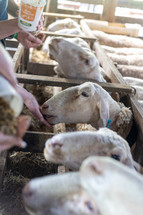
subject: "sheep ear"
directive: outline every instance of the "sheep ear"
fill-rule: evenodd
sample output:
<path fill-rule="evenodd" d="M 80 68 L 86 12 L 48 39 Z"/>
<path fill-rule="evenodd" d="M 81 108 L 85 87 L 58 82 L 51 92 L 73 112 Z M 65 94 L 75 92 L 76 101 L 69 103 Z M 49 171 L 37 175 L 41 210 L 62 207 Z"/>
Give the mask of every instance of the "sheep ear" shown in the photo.
<path fill-rule="evenodd" d="M 107 124 L 109 117 L 109 107 L 107 101 L 106 103 L 106 99 L 104 100 L 100 98 L 100 100 L 101 101 L 97 102 L 97 106 L 99 110 L 100 119 L 99 122 L 99 127 L 106 127 L 107 125 Z"/>

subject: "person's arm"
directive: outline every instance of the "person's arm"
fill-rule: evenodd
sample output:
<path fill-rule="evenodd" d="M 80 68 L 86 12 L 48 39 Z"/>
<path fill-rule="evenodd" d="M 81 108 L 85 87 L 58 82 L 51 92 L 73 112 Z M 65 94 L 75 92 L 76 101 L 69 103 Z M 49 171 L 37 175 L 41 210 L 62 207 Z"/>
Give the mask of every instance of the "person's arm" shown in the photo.
<path fill-rule="evenodd" d="M 18 34 L 17 39 L 24 47 L 28 49 L 32 47 L 37 47 L 41 45 L 45 38 L 45 35 L 43 34 L 39 34 L 40 36 L 40 40 L 39 38 L 34 36 L 30 33 L 25 31 L 20 31 Z"/>
<path fill-rule="evenodd" d="M 17 80 L 14 73 L 14 67 L 11 57 L 1 44 L 0 45 L 0 75 L 1 75 L 7 79 L 11 84 L 14 88 L 15 86 L 16 88 Z"/>
<path fill-rule="evenodd" d="M 8 3 L 8 5 L 7 12 L 14 17 L 17 17 L 18 15 L 18 11 L 19 7 L 18 6 L 15 2 L 14 0 L 9 0 Z"/>
<path fill-rule="evenodd" d="M 4 21 L 0 21 L 0 40 L 7 37 L 20 31 L 21 30 L 18 26 L 18 18 L 14 18 L 14 19 Z"/>
<path fill-rule="evenodd" d="M 20 138 L 15 136 L 10 135 L 6 135 L 1 132 L 0 133 L 0 152 L 1 152 L 8 149 L 13 148 L 11 147 L 16 146 L 20 147 L 25 148 L 27 144 Z"/>
<path fill-rule="evenodd" d="M 44 124 L 49 127 L 50 127 L 50 125 L 44 118 L 41 112 L 40 113 L 40 108 L 38 103 L 34 96 L 25 89 L 18 85 L 17 85 L 16 89 L 19 94 L 20 94 L 23 99 L 24 103 L 33 115 L 38 119 Z"/>

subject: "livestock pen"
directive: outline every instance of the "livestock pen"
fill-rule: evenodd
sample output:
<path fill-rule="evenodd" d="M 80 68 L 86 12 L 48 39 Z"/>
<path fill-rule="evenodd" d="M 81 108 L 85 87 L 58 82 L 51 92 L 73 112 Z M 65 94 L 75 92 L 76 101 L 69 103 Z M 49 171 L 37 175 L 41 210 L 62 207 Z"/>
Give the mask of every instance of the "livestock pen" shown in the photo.
<path fill-rule="evenodd" d="M 7 160 L 7 153 L 1 153 L 1 164 L 0 162 L 1 170 L 1 189 L 2 187 L 2 175 L 6 181 L 4 181 L 4 189 L 8 189 L 5 187 L 10 183 L 13 182 L 13 189 L 16 189 L 19 185 L 19 193 L 20 193 L 23 185 L 27 182 L 29 178 L 40 176 L 48 174 L 52 174 L 64 172 L 68 171 L 64 166 L 60 166 L 54 165 L 45 161 L 42 156 L 43 151 L 46 140 L 50 138 L 54 135 L 58 133 L 67 131 L 71 130 L 73 131 L 78 130 L 78 125 L 69 125 L 61 124 L 55 126 L 47 132 L 43 132 L 42 130 L 36 131 L 27 131 L 24 139 L 28 144 L 27 148 L 23 151 L 15 148 L 10 153 Z M 125 83 L 124 79 L 118 71 L 114 64 L 106 54 L 94 36 L 84 20 L 83 17 L 80 17 L 81 21 L 81 26 L 86 33 L 88 32 L 88 35 L 81 38 L 89 42 L 91 47 L 95 52 L 102 68 L 103 68 L 110 79 L 112 83 L 99 83 L 99 85 L 109 92 L 115 92 L 119 93 L 122 101 L 126 106 L 131 107 L 133 114 L 134 120 L 134 124 L 131 137 L 132 141 L 131 140 L 132 144 L 136 143 L 134 146 L 134 153 L 133 155 L 136 161 L 140 161 L 141 164 L 143 164 L 142 138 L 143 136 L 143 111 L 136 98 L 134 89 Z M 13 56 L 13 60 L 15 65 L 15 70 L 18 81 L 24 86 L 26 84 L 36 86 L 36 85 L 47 86 L 52 86 L 53 88 L 52 93 L 54 94 L 61 90 L 69 87 L 78 85 L 85 82 L 85 80 L 79 80 L 55 77 L 55 74 L 52 68 L 56 65 L 52 62 L 47 64 L 32 62 L 31 59 L 31 51 L 29 54 L 29 51 L 24 49 L 20 44 Z M 11 214 L 11 210 L 16 213 L 23 215 L 27 214 L 24 210 L 21 203 L 19 207 L 15 202 L 19 203 L 15 196 L 16 202 L 13 197 L 11 201 L 11 207 L 5 212 L 1 214 L 6 215 Z M 5 178 L 11 177 L 15 170 L 16 167 L 17 174 L 18 176 L 23 169 L 22 177 L 18 179 L 20 183 L 14 184 L 14 178 L 9 181 Z M 54 36 L 75 37 L 75 36 L 60 34 L 51 33 L 43 31 L 47 36 Z M 7 176 L 4 176 L 4 170 L 6 162 L 8 160 L 8 172 Z M 82 130 L 87 130 L 86 125 L 80 125 Z M 52 14 L 51 17 L 55 16 L 58 17 L 58 15 L 62 18 L 60 14 Z M 78 18 L 75 16 L 71 16 L 70 14 L 70 18 Z M 11 199 L 5 198 L 8 202 Z M 12 196 L 15 191 L 11 191 Z M 16 207 L 15 211 L 12 207 Z M 20 194 L 18 194 L 19 199 L 20 198 Z M 10 186 L 8 188 L 10 191 Z M 61 88 L 54 88 L 59 87 Z"/>

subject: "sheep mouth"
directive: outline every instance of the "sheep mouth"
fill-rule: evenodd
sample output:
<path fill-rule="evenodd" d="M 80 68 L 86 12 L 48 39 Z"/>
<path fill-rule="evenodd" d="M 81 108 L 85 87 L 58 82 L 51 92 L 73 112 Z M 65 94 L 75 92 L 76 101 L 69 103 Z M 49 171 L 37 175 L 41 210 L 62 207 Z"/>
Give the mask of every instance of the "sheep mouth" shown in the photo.
<path fill-rule="evenodd" d="M 54 125 L 54 123 L 48 121 L 53 121 L 51 120 L 57 116 L 51 115 L 47 115 L 43 114 L 44 119 L 51 125 Z"/>
<path fill-rule="evenodd" d="M 45 159 L 48 158 L 50 157 L 48 156 L 52 156 L 52 154 L 49 149 L 48 150 L 45 146 L 44 151 L 44 155 Z"/>
<path fill-rule="evenodd" d="M 57 53 L 57 50 L 54 45 L 50 44 L 49 45 L 50 54 L 52 55 L 51 51 L 54 51 L 54 53 Z"/>

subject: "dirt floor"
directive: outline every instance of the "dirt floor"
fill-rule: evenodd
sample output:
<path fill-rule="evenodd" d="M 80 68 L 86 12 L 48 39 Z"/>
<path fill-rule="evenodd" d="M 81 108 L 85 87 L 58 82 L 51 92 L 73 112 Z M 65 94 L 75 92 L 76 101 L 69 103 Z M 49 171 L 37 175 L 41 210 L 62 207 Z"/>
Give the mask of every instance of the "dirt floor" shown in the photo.
<path fill-rule="evenodd" d="M 7 166 L 4 177 L 3 184 L 0 197 L 0 215 L 27 215 L 27 213 L 24 208 L 22 200 L 22 194 L 21 196 L 22 189 L 27 182 L 31 179 L 36 177 L 40 177 L 46 175 L 57 173 L 57 165 L 56 165 L 49 163 L 44 159 L 43 154 L 39 153 L 21 152 L 10 152 L 8 156 L 7 162 Z"/>

